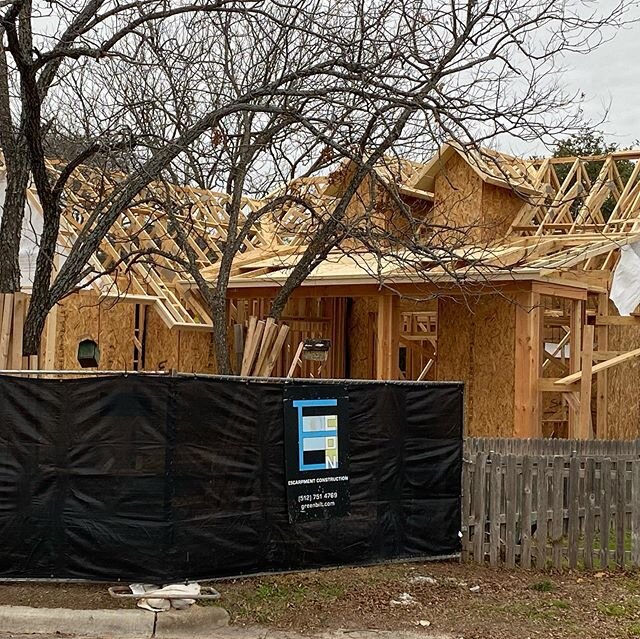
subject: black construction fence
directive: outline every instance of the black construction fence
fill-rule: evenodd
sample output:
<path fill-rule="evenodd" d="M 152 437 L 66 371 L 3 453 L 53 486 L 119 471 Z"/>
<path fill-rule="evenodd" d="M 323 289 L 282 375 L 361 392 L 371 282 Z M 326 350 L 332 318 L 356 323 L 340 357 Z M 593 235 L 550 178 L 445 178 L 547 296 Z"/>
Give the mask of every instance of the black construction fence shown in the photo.
<path fill-rule="evenodd" d="M 0 577 L 146 581 L 158 583 L 256 573 L 451 555 L 459 552 L 463 405 L 461 384 L 267 380 L 213 377 L 121 375 L 80 379 L 31 379 L 0 376 Z"/>

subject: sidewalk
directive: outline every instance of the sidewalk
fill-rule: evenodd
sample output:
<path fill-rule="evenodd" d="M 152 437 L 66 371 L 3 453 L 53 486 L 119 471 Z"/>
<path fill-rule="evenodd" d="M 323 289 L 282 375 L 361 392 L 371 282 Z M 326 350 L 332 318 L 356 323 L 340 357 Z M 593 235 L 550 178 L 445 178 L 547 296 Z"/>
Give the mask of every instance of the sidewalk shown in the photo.
<path fill-rule="evenodd" d="M 229 615 L 223 608 L 210 606 L 202 607 L 195 605 L 186 611 L 173 611 L 156 613 L 140 610 L 75 610 L 59 608 L 33 608 L 21 606 L 0 606 L 0 639 L 13 638 L 29 635 L 33 639 L 40 635 L 47 637 L 62 635 L 86 638 L 93 637 L 103 638 L 114 637 L 121 639 L 171 639 L 300 639 L 304 637 L 318 639 L 455 639 L 448 635 L 395 631 L 361 630 L 338 630 L 303 635 L 295 632 L 276 631 L 259 627 L 228 627 Z"/>

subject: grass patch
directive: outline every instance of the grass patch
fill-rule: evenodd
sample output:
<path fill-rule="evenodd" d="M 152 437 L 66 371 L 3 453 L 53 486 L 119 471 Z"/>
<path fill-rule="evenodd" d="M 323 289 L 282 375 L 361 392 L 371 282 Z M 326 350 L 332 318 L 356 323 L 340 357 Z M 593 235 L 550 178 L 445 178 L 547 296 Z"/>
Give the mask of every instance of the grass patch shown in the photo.
<path fill-rule="evenodd" d="M 551 606 L 561 610 L 567 610 L 570 608 L 570 604 L 568 602 L 561 600 L 553 600 L 549 602 Z"/>
<path fill-rule="evenodd" d="M 611 603 L 609 604 L 601 604 L 599 608 L 601 612 L 610 617 L 618 619 L 625 617 L 629 612 L 626 606 L 622 604 L 616 603 Z"/>
<path fill-rule="evenodd" d="M 555 588 L 554 584 L 549 580 L 544 580 L 539 582 L 534 583 L 529 586 L 530 589 L 539 592 L 553 592 Z"/>
<path fill-rule="evenodd" d="M 347 591 L 343 585 L 336 583 L 320 583 L 315 590 L 316 594 L 321 598 L 330 599 L 337 599 L 343 597 Z"/>
<path fill-rule="evenodd" d="M 640 637 L 640 623 L 634 623 L 629 626 L 627 630 L 628 634 L 632 637 Z"/>

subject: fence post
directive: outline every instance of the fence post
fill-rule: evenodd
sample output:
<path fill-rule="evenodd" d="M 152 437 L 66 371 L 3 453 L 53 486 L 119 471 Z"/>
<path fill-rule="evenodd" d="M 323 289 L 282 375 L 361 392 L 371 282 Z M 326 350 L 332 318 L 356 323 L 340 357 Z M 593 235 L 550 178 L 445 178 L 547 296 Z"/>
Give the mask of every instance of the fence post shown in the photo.
<path fill-rule="evenodd" d="M 486 462 L 487 454 L 483 452 L 476 455 L 476 466 L 474 476 L 474 498 L 475 502 L 474 515 L 474 528 L 473 545 L 474 559 L 476 563 L 484 563 L 485 512 L 486 476 Z"/>
<path fill-rule="evenodd" d="M 562 542 L 564 517 L 563 506 L 563 501 L 564 493 L 563 489 L 564 477 L 564 458 L 560 456 L 555 456 L 553 462 L 552 487 L 552 557 L 553 567 L 558 569 L 562 567 Z"/>
<path fill-rule="evenodd" d="M 609 563 L 610 519 L 611 489 L 611 459 L 605 458 L 601 464 L 600 509 L 599 536 L 600 534 L 600 568 L 607 568 Z"/>
<path fill-rule="evenodd" d="M 568 483 L 568 502 L 567 506 L 568 512 L 568 559 L 570 568 L 576 568 L 577 566 L 579 535 L 579 482 L 580 460 L 575 456 L 570 457 L 570 463 Z"/>
<path fill-rule="evenodd" d="M 632 549 L 632 564 L 634 568 L 640 567 L 640 460 L 636 459 L 632 461 L 632 481 L 631 494 L 632 512 L 631 527 Z"/>
<path fill-rule="evenodd" d="M 471 460 L 472 455 L 465 455 L 463 459 L 462 478 L 462 495 L 461 514 L 462 520 L 461 525 L 462 539 L 461 543 L 462 547 L 461 560 L 466 563 L 469 559 L 469 541 L 470 537 L 469 524 L 471 505 L 471 466 L 473 462 Z"/>
<path fill-rule="evenodd" d="M 517 459 L 513 454 L 507 457 L 507 464 L 505 484 L 506 498 L 506 566 L 510 568 L 515 567 L 517 538 L 516 532 L 517 524 Z"/>
<path fill-rule="evenodd" d="M 544 455 L 537 458 L 537 511 L 536 534 L 536 568 L 543 569 L 546 567 L 547 544 L 548 504 L 548 495 L 547 476 L 546 472 L 547 466 L 547 459 Z"/>
<path fill-rule="evenodd" d="M 616 558 L 616 562 L 619 567 L 624 568 L 625 558 L 625 538 L 626 492 L 626 460 L 618 458 L 616 464 Z"/>
<path fill-rule="evenodd" d="M 585 510 L 584 533 L 584 560 L 585 568 L 589 569 L 593 569 L 593 548 L 595 528 L 595 461 L 592 457 L 586 458 L 585 471 Z"/>
<path fill-rule="evenodd" d="M 533 481 L 532 464 L 532 458 L 526 455 L 523 459 L 523 480 L 522 484 L 523 488 L 521 522 L 521 553 L 520 562 L 522 568 L 527 569 L 531 568 L 531 522 L 532 500 L 532 485 Z"/>
<path fill-rule="evenodd" d="M 502 459 L 501 455 L 492 453 L 491 457 L 489 502 L 489 519 L 490 523 L 489 540 L 489 557 L 491 566 L 498 566 L 500 555 L 500 536 L 501 526 L 500 522 L 501 508 L 502 476 Z"/>

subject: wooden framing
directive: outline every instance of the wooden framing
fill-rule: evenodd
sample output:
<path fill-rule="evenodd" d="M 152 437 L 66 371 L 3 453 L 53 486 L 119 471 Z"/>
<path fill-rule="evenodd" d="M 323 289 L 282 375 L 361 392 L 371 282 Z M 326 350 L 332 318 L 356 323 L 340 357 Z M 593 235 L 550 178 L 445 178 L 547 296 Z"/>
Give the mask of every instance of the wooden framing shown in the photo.
<path fill-rule="evenodd" d="M 447 207 L 441 191 L 446 163 L 454 157 L 459 177 L 482 185 L 474 205 L 484 220 L 509 217 L 508 232 L 488 240 L 483 233 L 466 235 L 473 240 L 466 246 L 454 245 L 435 259 L 406 253 L 395 255 L 391 244 L 384 259 L 369 253 L 352 238 L 328 257 L 293 294 L 279 328 L 268 317 L 268 305 L 305 249 L 308 214 L 298 204 L 276 209 L 253 224 L 232 267 L 228 303 L 235 366 L 245 374 L 287 374 L 293 365 L 296 376 L 313 374 L 305 362 L 297 362 L 296 349 L 305 337 L 331 339 L 332 345 L 324 375 L 343 376 L 349 369 L 349 306 L 355 299 L 367 307 L 361 318 L 369 375 L 378 379 L 400 379 L 399 348 L 417 353 L 409 377 L 439 376 L 446 367 L 437 342 L 445 331 L 465 343 L 464 353 L 474 358 L 464 371 L 470 386 L 476 376 L 489 376 L 480 384 L 474 382 L 475 403 L 469 413 L 471 422 L 487 424 L 490 410 L 480 402 L 493 374 L 508 372 L 501 415 L 513 416 L 510 435 L 533 438 L 543 435 L 545 413 L 562 425 L 553 435 L 579 438 L 606 437 L 615 430 L 611 406 L 623 404 L 625 397 L 611 398 L 613 367 L 635 361 L 640 344 L 615 342 L 620 331 L 640 330 L 640 316 L 618 317 L 609 307 L 608 289 L 620 245 L 640 241 L 640 151 L 618 152 L 595 158 L 554 158 L 527 160 L 492 151 L 465 152 L 450 144 L 428 163 L 383 160 L 376 167 L 376 179 L 394 187 L 407 204 L 417 200 L 428 212 L 437 202 Z M 180 250 L 162 202 L 171 205 L 192 231 L 188 239 L 204 277 L 213 282 L 218 276 L 220 243 L 227 239 L 226 194 L 159 182 L 149 185 L 119 217 L 90 264 L 103 272 L 133 248 L 162 249 L 154 264 L 125 259 L 120 269 L 93 282 L 94 295 L 140 304 L 140 314 L 160 320 L 164 330 L 155 325 L 151 335 L 143 335 L 140 323 L 131 336 L 140 362 L 144 339 L 164 341 L 163 347 L 178 354 L 154 359 L 201 369 L 211 342 L 211 318 L 193 280 L 170 263 L 170 255 Z M 86 226 L 94 223 L 88 213 L 97 201 L 115 189 L 123 176 L 79 166 L 65 194 L 60 246 L 68 249 Z M 0 296 L 0 368 L 33 366 L 35 362 L 22 362 L 21 339 L 28 299 L 19 294 Z M 248 197 L 241 200 L 245 218 L 288 188 L 328 214 L 350 173 L 299 180 L 258 201 Z M 402 299 L 441 299 L 446 296 L 474 300 L 457 306 L 462 321 L 441 328 L 435 311 L 433 326 L 407 329 Z M 56 339 L 49 337 L 63 332 L 64 317 L 54 310 L 48 319 L 40 360 L 49 368 L 56 359 Z M 460 206 L 453 217 L 463 226 L 470 222 L 470 207 Z M 390 207 L 378 215 L 389 222 L 395 211 Z M 590 399 L 595 375 L 595 418 Z M 624 172 L 620 163 L 630 161 L 636 165 Z M 184 353 L 188 350 L 195 354 L 187 366 Z M 505 309 L 507 297 L 514 307 Z M 412 267 L 401 266 L 405 257 Z"/>
<path fill-rule="evenodd" d="M 398 296 L 389 294 L 378 295 L 377 304 L 377 318 L 376 331 L 377 335 L 376 346 L 376 379 L 387 379 L 391 380 L 399 378 L 398 358 L 400 323 L 400 301 Z"/>
<path fill-rule="evenodd" d="M 540 293 L 532 290 L 517 297 L 515 311 L 515 329 L 516 333 L 515 342 L 515 397 L 514 401 L 515 413 L 514 417 L 515 431 L 515 436 L 526 438 L 541 437 L 541 394 L 539 386 L 539 380 L 542 375 L 542 345 L 543 311 L 541 304 Z"/>

